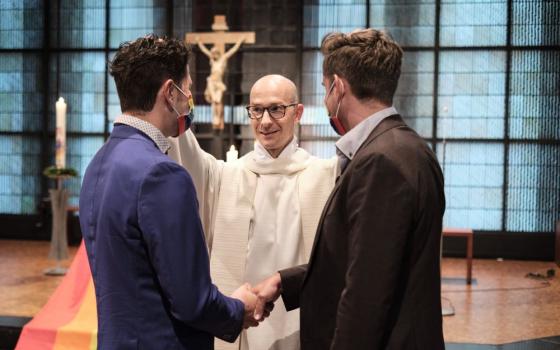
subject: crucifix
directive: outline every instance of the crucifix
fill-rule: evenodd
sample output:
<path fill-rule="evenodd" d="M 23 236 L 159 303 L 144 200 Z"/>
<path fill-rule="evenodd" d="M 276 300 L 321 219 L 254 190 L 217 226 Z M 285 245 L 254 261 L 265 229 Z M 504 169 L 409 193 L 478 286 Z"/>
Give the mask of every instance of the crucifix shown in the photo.
<path fill-rule="evenodd" d="M 224 75 L 227 67 L 227 61 L 238 50 L 242 43 L 255 44 L 255 32 L 225 32 L 229 29 L 226 23 L 225 15 L 216 15 L 212 27 L 213 32 L 187 33 L 185 39 L 187 43 L 197 44 L 199 48 L 210 60 L 211 72 L 207 79 L 207 85 L 204 94 L 206 101 L 211 104 L 213 129 L 220 131 L 224 129 L 224 110 L 223 95 L 227 88 L 223 80 Z M 226 44 L 233 44 L 235 45 L 226 52 Z M 211 44 L 214 46 L 210 49 L 204 44 Z"/>

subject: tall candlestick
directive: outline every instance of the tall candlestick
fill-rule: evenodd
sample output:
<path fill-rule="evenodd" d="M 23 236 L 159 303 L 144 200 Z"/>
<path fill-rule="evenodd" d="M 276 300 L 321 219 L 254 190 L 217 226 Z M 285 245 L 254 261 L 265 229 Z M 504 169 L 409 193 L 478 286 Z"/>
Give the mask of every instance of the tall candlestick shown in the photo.
<path fill-rule="evenodd" d="M 56 103 L 56 136 L 55 159 L 55 164 L 57 168 L 65 168 L 66 144 L 66 117 L 67 105 L 61 96 Z"/>
<path fill-rule="evenodd" d="M 231 145 L 230 149 L 226 154 L 226 162 L 232 162 L 238 159 L 238 151 L 236 150 L 234 145 Z"/>

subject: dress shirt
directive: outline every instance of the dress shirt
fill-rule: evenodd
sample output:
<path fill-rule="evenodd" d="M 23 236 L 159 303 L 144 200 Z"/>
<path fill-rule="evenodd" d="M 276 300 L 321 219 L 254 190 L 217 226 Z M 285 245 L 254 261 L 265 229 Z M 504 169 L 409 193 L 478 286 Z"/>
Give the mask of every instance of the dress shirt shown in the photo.
<path fill-rule="evenodd" d="M 170 144 L 168 140 L 159 129 L 152 124 L 139 118 L 129 115 L 122 115 L 118 116 L 114 122 L 114 124 L 122 124 L 130 126 L 142 132 L 148 136 L 156 145 L 162 153 L 167 154 L 170 147 Z"/>
<path fill-rule="evenodd" d="M 390 116 L 398 114 L 397 110 L 393 107 L 389 107 L 375 113 L 362 121 L 343 136 L 335 143 L 336 151 L 339 161 L 339 171 L 342 173 L 349 161 L 351 161 L 362 144 L 371 133 L 382 120 Z"/>

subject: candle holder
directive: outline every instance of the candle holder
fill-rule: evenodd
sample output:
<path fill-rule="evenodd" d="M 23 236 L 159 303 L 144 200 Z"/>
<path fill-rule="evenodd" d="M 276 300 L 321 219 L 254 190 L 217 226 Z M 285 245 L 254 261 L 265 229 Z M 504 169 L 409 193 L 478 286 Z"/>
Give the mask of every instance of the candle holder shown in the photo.
<path fill-rule="evenodd" d="M 63 181 L 69 178 L 77 176 L 77 170 L 70 168 L 58 168 L 54 166 L 50 166 L 43 171 L 43 174 L 49 178 L 56 180 L 56 188 L 49 190 L 52 213 L 52 229 L 49 254 L 48 258 L 56 260 L 56 266 L 45 270 L 44 273 L 47 275 L 55 276 L 66 275 L 67 269 L 61 266 L 61 261 L 68 258 L 67 227 L 67 203 L 69 194 L 67 190 L 63 188 Z"/>

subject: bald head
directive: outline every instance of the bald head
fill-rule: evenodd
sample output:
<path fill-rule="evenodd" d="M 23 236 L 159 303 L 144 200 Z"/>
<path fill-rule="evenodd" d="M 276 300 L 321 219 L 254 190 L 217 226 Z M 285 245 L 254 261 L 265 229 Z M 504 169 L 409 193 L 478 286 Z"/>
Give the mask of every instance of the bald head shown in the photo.
<path fill-rule="evenodd" d="M 293 81 L 281 75 L 275 74 L 264 76 L 257 80 L 252 86 L 250 94 L 250 100 L 253 101 L 258 96 L 262 94 L 273 95 L 281 99 L 286 101 L 286 103 L 294 103 L 298 102 L 298 95 L 297 88 Z"/>
<path fill-rule="evenodd" d="M 259 107 L 262 112 L 259 116 L 251 118 L 251 125 L 256 139 L 269 153 L 275 159 L 294 137 L 294 133 L 295 127 L 300 120 L 303 112 L 303 105 L 298 102 L 297 89 L 294 83 L 290 80 L 280 75 L 267 75 L 257 80 L 252 87 L 250 94 L 250 105 L 255 108 Z M 276 113 L 282 109 L 284 113 Z"/>

